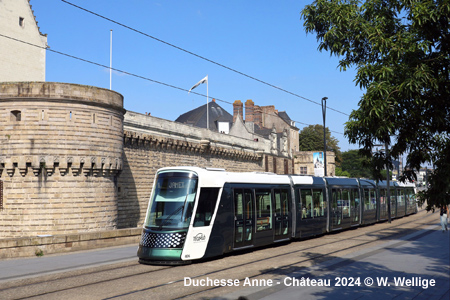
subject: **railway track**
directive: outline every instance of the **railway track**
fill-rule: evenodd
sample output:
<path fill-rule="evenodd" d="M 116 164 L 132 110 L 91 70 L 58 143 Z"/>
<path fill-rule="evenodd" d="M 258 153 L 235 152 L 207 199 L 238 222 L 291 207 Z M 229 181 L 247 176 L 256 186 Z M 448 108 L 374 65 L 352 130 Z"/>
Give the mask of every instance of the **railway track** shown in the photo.
<path fill-rule="evenodd" d="M 242 284 L 246 279 L 267 280 L 275 280 L 279 277 L 298 272 L 322 262 L 370 247 L 382 244 L 389 240 L 396 240 L 401 237 L 425 228 L 431 224 L 437 224 L 437 215 L 422 211 L 417 214 L 394 220 L 391 224 L 387 223 L 380 223 L 355 229 L 338 232 L 314 238 L 235 254 L 212 260 L 194 263 L 190 265 L 173 267 L 140 265 L 137 261 L 124 262 L 115 264 L 24 279 L 0 283 L 0 299 L 209 299 L 235 292 L 238 288 L 234 286 L 200 286 L 201 280 L 238 280 Z"/>

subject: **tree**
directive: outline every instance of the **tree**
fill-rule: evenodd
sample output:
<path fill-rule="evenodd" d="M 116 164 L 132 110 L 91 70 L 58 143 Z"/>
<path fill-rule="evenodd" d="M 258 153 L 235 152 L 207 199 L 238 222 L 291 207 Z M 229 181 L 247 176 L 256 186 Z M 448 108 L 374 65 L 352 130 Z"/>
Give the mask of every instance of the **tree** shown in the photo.
<path fill-rule="evenodd" d="M 371 170 L 367 165 L 367 159 L 360 155 L 358 150 L 350 150 L 342 153 L 342 159 L 341 166 L 342 170 L 348 172 L 350 175 L 350 177 L 361 178 L 373 178 Z"/>
<path fill-rule="evenodd" d="M 299 134 L 299 151 L 323 151 L 324 147 L 323 136 L 323 125 L 317 125 L 310 125 L 302 129 Z M 331 133 L 328 127 L 326 127 L 326 133 L 327 149 L 331 149 L 336 155 L 335 161 L 338 165 L 341 161 L 341 154 L 337 139 L 331 136 Z"/>
<path fill-rule="evenodd" d="M 350 173 L 346 171 L 343 171 L 340 167 L 336 167 L 335 170 L 335 174 L 336 176 L 347 177 L 351 177 Z"/>
<path fill-rule="evenodd" d="M 427 201 L 427 210 L 444 203 L 450 204 L 450 141 L 449 136 L 450 124 L 449 77 L 450 55 L 450 37 L 449 30 L 450 2 L 445 0 L 369 0 L 365 1 L 347 0 L 316 0 L 310 5 L 306 6 L 302 12 L 306 33 L 316 33 L 320 51 L 325 50 L 340 57 L 339 68 L 344 71 L 350 67 L 355 67 L 357 71 L 355 81 L 365 92 L 360 100 L 358 109 L 352 112 L 346 125 L 345 134 L 351 143 L 359 144 L 361 154 L 367 158 L 378 179 L 381 179 L 381 171 L 387 163 L 392 170 L 392 158 L 407 153 L 405 170 L 402 179 L 415 180 L 415 173 L 423 163 L 433 163 L 435 171 L 429 178 L 430 188 L 421 195 L 420 201 Z M 374 144 L 385 143 L 389 146 L 389 155 L 371 152 Z"/>

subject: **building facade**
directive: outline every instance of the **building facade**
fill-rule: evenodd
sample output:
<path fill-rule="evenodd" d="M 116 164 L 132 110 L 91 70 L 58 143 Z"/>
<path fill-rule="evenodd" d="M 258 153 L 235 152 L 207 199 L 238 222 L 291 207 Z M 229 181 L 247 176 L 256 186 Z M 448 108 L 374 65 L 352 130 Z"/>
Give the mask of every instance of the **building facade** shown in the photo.
<path fill-rule="evenodd" d="M 0 3 L 0 34 L 5 35 L 0 37 L 0 82 L 31 81 L 45 81 L 46 54 L 47 42 L 47 35 L 41 33 L 32 10 L 29 0 L 2 0 Z"/>
<path fill-rule="evenodd" d="M 320 152 L 322 151 L 301 151 L 295 153 L 294 162 L 295 173 L 303 175 L 310 175 L 315 176 L 315 168 L 314 153 Z M 326 152 L 327 166 L 327 172 L 326 176 L 335 176 L 335 156 L 334 152 L 328 151 Z"/>

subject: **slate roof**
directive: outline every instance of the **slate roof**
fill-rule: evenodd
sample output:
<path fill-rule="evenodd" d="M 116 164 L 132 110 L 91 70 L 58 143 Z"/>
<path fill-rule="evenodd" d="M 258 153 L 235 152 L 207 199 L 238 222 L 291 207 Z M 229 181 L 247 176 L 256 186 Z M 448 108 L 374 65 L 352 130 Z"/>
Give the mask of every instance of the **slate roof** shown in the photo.
<path fill-rule="evenodd" d="M 178 117 L 175 121 L 189 125 L 202 128 L 207 128 L 207 121 L 206 104 L 183 114 Z M 214 101 L 208 103 L 209 117 L 209 129 L 214 131 L 218 131 L 217 122 L 229 122 L 231 126 L 233 120 L 233 116 L 226 111 L 219 105 Z"/>

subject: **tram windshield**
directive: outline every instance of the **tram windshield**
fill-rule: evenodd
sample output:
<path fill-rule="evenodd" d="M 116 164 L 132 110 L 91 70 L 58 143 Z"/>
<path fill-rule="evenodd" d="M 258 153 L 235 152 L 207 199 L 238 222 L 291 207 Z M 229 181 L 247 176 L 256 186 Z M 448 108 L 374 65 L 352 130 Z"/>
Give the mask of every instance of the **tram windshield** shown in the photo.
<path fill-rule="evenodd" d="M 196 175 L 192 173 L 176 172 L 166 172 L 158 174 L 155 188 L 145 223 L 145 227 L 157 230 L 172 230 L 188 228 L 191 219 L 197 187 L 198 180 Z"/>

